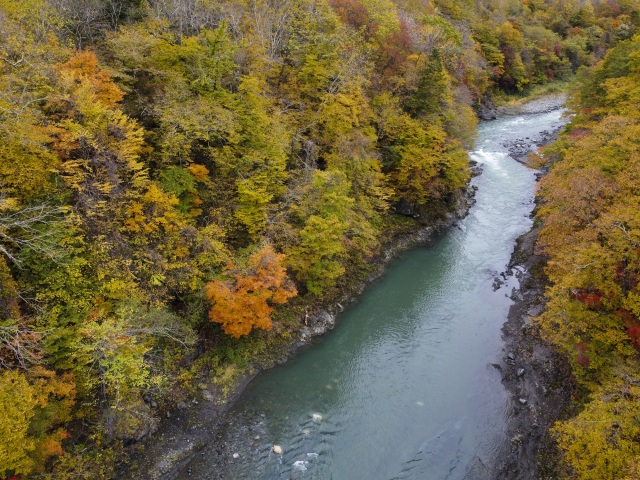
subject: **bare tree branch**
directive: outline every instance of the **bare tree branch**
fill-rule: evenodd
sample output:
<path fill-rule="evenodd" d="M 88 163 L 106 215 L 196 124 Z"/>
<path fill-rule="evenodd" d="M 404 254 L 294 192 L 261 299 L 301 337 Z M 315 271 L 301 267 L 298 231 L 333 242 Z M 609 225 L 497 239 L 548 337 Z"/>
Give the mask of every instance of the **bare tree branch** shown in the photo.
<path fill-rule="evenodd" d="M 12 262 L 17 265 L 22 264 L 16 253 L 23 249 L 30 249 L 54 260 L 62 250 L 55 240 L 61 231 L 61 215 L 64 209 L 57 207 L 52 207 L 46 204 L 40 205 L 27 207 L 12 213 L 0 213 L 0 251 Z"/>
<path fill-rule="evenodd" d="M 8 351 L 13 358 L 13 362 L 9 362 L 3 355 L 0 355 L 0 367 L 9 368 L 13 366 L 14 362 L 21 368 L 25 369 L 32 365 L 36 365 L 40 363 L 42 354 L 40 350 L 40 345 L 44 336 L 44 332 L 39 332 L 23 326 L 15 325 L 8 326 L 0 326 L 0 352 L 4 351 Z"/>

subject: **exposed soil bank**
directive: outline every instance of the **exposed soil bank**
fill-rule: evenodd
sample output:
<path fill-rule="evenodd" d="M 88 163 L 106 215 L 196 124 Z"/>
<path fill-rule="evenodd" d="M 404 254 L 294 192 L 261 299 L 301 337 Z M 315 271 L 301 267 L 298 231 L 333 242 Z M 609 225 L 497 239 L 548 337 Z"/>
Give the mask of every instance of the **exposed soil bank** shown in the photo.
<path fill-rule="evenodd" d="M 503 115 L 523 115 L 547 112 L 561 108 L 567 100 L 567 95 L 564 93 L 557 93 L 555 94 L 545 95 L 540 97 L 528 100 L 524 98 L 518 105 L 512 106 L 503 106 L 497 107 L 498 114 Z"/>

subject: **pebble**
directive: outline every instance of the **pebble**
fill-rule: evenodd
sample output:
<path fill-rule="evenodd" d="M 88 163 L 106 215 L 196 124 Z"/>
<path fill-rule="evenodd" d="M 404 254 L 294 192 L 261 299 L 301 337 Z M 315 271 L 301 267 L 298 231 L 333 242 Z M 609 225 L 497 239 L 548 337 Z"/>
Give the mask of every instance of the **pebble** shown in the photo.
<path fill-rule="evenodd" d="M 523 398 L 519 398 L 519 400 L 520 404 L 524 405 L 527 404 L 527 400 Z"/>
<path fill-rule="evenodd" d="M 322 415 L 318 413 L 314 413 L 313 415 L 312 413 L 312 420 L 316 423 L 320 423 L 323 419 Z"/>
<path fill-rule="evenodd" d="M 239 453 L 235 453 L 232 455 L 234 459 L 238 459 L 240 457 Z"/>
<path fill-rule="evenodd" d="M 281 446 L 279 445 L 273 445 L 272 449 L 273 453 L 277 454 L 279 455 L 283 453 L 283 450 Z"/>

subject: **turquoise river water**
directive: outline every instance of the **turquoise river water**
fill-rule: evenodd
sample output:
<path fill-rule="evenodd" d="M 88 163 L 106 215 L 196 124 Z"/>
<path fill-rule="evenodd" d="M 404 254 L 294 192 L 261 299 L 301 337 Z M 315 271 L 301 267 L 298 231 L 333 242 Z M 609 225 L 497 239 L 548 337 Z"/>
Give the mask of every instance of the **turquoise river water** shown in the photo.
<path fill-rule="evenodd" d="M 258 375 L 228 413 L 217 437 L 180 472 L 179 479 L 331 479 L 335 480 L 458 479 L 492 479 L 491 466 L 505 444 L 505 428 L 509 399 L 494 364 L 505 354 L 500 331 L 512 303 L 510 295 L 518 280 L 509 276 L 502 285 L 495 281 L 507 267 L 517 237 L 531 228 L 535 173 L 510 158 L 503 143 L 539 134 L 560 124 L 560 110 L 547 113 L 508 117 L 480 125 L 476 149 L 470 156 L 482 166 L 483 173 L 472 181 L 478 189 L 470 214 L 431 246 L 412 250 L 392 264 L 381 279 L 368 288 L 361 298 L 338 318 L 337 327 L 315 344 L 299 352 L 291 362 Z M 282 446 L 282 455 L 272 452 L 273 445 Z M 223 443 L 225 460 L 221 461 L 220 447 Z"/>

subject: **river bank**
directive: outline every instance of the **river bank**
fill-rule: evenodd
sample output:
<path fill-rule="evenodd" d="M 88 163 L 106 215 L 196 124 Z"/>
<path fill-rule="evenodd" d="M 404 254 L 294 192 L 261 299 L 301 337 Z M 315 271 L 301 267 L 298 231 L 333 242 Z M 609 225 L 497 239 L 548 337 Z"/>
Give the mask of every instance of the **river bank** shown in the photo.
<path fill-rule="evenodd" d="M 568 408 L 574 387 L 569 363 L 541 338 L 534 319 L 544 311 L 544 296 L 545 280 L 542 272 L 545 260 L 533 252 L 539 228 L 537 227 L 519 238 L 509 269 L 519 279 L 520 288 L 512 293 L 514 304 L 509 311 L 508 320 L 503 326 L 504 354 L 501 362 L 495 366 L 501 372 L 503 384 L 511 397 L 510 412 L 508 418 L 506 455 L 500 459 L 498 480 L 532 480 L 557 478 L 555 472 L 557 453 L 549 431 L 555 422 L 561 418 Z"/>
<path fill-rule="evenodd" d="M 260 372 L 285 362 L 294 356 L 299 350 L 312 344 L 316 339 L 335 327 L 338 315 L 359 298 L 367 287 L 384 275 L 386 267 L 403 252 L 419 246 L 428 245 L 466 216 L 474 202 L 476 187 L 472 185 L 458 198 L 452 211 L 437 221 L 386 239 L 380 249 L 380 253 L 372 260 L 373 270 L 366 279 L 354 283 L 331 303 L 306 314 L 300 329 L 295 333 L 295 337 L 265 364 L 250 366 L 223 390 L 212 382 L 201 382 L 195 395 L 178 403 L 177 408 L 169 412 L 156 431 L 134 447 L 130 462 L 119 473 L 135 480 L 174 479 L 190 460 L 208 444 L 216 441 L 220 424 L 226 412 L 235 404 L 251 381 Z M 218 441 L 218 452 L 221 459 L 225 461 L 233 458 L 231 452 L 224 454 L 225 444 Z M 472 164 L 473 176 L 480 174 L 479 168 Z"/>
<path fill-rule="evenodd" d="M 508 141 L 503 145 L 508 148 L 510 156 L 520 163 L 526 164 L 529 154 L 537 149 L 554 141 L 557 137 L 559 130 L 551 128 L 534 137 L 515 138 Z M 545 97 L 534 99 L 527 103 L 512 107 L 500 107 L 499 111 L 501 115 L 526 115 L 542 113 L 560 109 L 566 101 L 567 97 L 563 92 Z"/>
<path fill-rule="evenodd" d="M 134 457 L 136 465 L 128 475 L 134 478 L 154 478 L 171 479 L 176 477 L 195 456 L 206 454 L 210 463 L 223 465 L 235 460 L 234 452 L 226 445 L 220 434 L 220 420 L 238 398 L 259 369 L 255 369 L 239 377 L 231 392 L 226 395 L 219 391 L 217 386 L 205 383 L 199 385 L 200 389 L 189 401 L 181 402 L 178 407 L 152 437 L 141 445 L 141 454 Z M 454 212 L 436 224 L 389 240 L 375 261 L 376 269 L 363 281 L 356 283 L 331 305 L 309 314 L 298 334 L 288 349 L 274 364 L 283 362 L 300 348 L 312 342 L 312 338 L 324 333 L 335 325 L 336 316 L 350 303 L 360 296 L 363 290 L 383 274 L 387 265 L 400 252 L 418 245 L 427 244 L 442 232 L 447 230 L 465 216 L 473 202 L 474 189 L 470 188 L 467 196 L 460 198 Z M 548 135 L 544 132 L 530 140 L 536 144 L 544 142 Z M 258 446 L 262 433 L 257 431 L 251 437 Z M 552 104 L 547 102 L 544 112 L 554 108 Z M 214 454 L 210 452 L 212 445 Z M 559 108 L 556 101 L 555 108 Z"/>
<path fill-rule="evenodd" d="M 499 461 L 497 478 L 501 480 L 536 480 L 557 478 L 558 455 L 550 430 L 554 423 L 566 414 L 575 386 L 568 362 L 541 338 L 535 319 L 545 308 L 544 291 L 547 283 L 543 271 L 546 259 L 534 252 L 540 226 L 536 225 L 518 239 L 506 275 L 516 275 L 521 286 L 511 294 L 514 304 L 509 310 L 508 321 L 503 325 L 504 355 L 500 363 L 494 366 L 501 372 L 503 383 L 511 398 L 505 454 Z M 559 129 L 542 133 L 537 139 L 516 139 L 507 143 L 511 155 L 517 162 L 526 163 L 530 151 L 553 142 L 557 137 Z M 560 108 L 565 99 L 561 95 L 552 98 L 536 100 L 517 113 L 522 114 L 529 110 Z"/>

